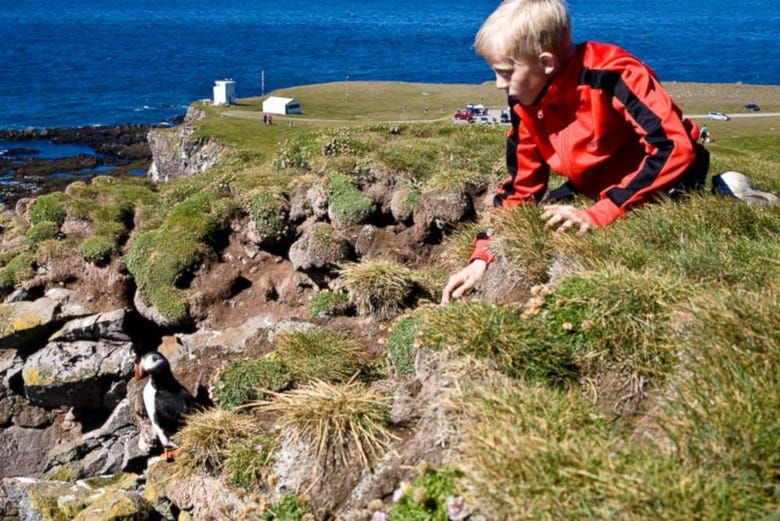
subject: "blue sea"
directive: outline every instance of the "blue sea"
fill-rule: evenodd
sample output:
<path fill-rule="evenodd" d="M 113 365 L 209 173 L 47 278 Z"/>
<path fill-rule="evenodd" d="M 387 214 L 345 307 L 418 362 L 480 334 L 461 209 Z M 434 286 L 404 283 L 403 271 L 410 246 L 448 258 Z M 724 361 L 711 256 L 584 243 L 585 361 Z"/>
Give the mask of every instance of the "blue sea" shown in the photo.
<path fill-rule="evenodd" d="M 235 78 L 239 97 L 259 95 L 261 71 L 265 71 L 265 90 L 310 83 L 350 80 L 387 80 L 452 83 L 479 83 L 491 79 L 491 71 L 472 49 L 473 36 L 484 19 L 499 3 L 495 0 L 334 0 L 273 2 L 269 0 L 70 0 L 0 0 L 0 128 L 71 126 L 123 123 L 159 123 L 184 112 L 191 100 L 210 97 L 214 79 Z M 654 0 L 570 0 L 577 41 L 596 40 L 619 44 L 649 63 L 663 80 L 780 84 L 780 11 L 775 0 Z"/>

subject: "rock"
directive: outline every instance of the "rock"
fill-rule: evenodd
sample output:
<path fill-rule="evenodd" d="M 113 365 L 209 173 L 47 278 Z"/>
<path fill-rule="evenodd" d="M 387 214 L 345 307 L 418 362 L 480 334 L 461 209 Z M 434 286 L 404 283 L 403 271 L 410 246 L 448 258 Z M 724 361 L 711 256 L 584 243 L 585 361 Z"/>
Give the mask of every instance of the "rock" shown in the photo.
<path fill-rule="evenodd" d="M 56 340 L 62 342 L 69 342 L 79 340 L 96 340 L 100 339 L 118 342 L 130 342 L 131 340 L 125 329 L 128 313 L 127 309 L 119 309 L 111 312 L 97 314 L 68 322 L 50 337 L 50 341 Z"/>
<path fill-rule="evenodd" d="M 111 405 L 106 400 L 106 394 L 117 380 L 125 380 L 132 374 L 135 358 L 131 343 L 126 342 L 77 340 L 73 342 L 53 341 L 29 357 L 25 362 L 22 374 L 27 398 L 32 402 L 47 408 L 55 408 L 60 406 L 106 408 Z"/>
<path fill-rule="evenodd" d="M 0 349 L 14 348 L 22 349 L 36 342 L 47 338 L 57 326 L 56 319 L 61 306 L 59 302 L 44 297 L 32 302 L 26 301 L 7 304 L 0 304 Z"/>
<path fill-rule="evenodd" d="M 397 223 L 408 223 L 412 218 L 414 207 L 415 189 L 408 186 L 403 186 L 393 192 L 390 203 L 390 211 Z"/>
<path fill-rule="evenodd" d="M 220 479 L 202 474 L 194 474 L 175 480 L 168 480 L 165 489 L 165 495 L 176 505 L 181 509 L 189 512 L 193 519 L 213 519 L 222 520 L 239 519 L 239 512 L 244 503 L 236 493 L 225 485 Z"/>
<path fill-rule="evenodd" d="M 60 303 L 61 308 L 57 318 L 65 320 L 84 316 L 90 314 L 87 308 L 76 302 L 75 299 L 74 292 L 63 288 L 53 288 L 46 291 L 45 297 Z"/>
<path fill-rule="evenodd" d="M 283 304 L 287 304 L 293 306 L 303 305 L 303 296 L 305 288 L 311 288 L 315 286 L 312 280 L 303 273 L 293 272 L 286 276 L 279 284 L 277 289 L 278 293 L 278 301 Z"/>
<path fill-rule="evenodd" d="M 167 319 L 153 306 L 146 303 L 140 291 L 136 290 L 133 302 L 134 307 L 139 314 L 148 320 L 163 328 L 174 328 L 182 326 L 190 322 L 192 318 L 187 314 L 180 319 L 175 321 Z"/>
<path fill-rule="evenodd" d="M 149 519 L 153 510 L 152 505 L 136 493 L 122 490 L 115 490 L 103 495 L 73 518 L 74 521 L 143 521 Z"/>
<path fill-rule="evenodd" d="M 0 381 L 3 385 L 0 389 L 0 395 L 2 395 L 2 388 L 8 389 L 11 387 L 11 379 L 18 375 L 21 371 L 23 366 L 24 360 L 18 355 L 16 350 L 10 349 L 0 351 Z"/>
<path fill-rule="evenodd" d="M 13 423 L 19 427 L 40 429 L 51 425 L 57 414 L 39 407 L 27 404 L 21 399 L 14 397 L 16 402 L 16 407 L 14 408 Z"/>
<path fill-rule="evenodd" d="M 311 184 L 305 185 L 299 185 L 294 188 L 291 195 L 289 217 L 292 222 L 300 222 L 310 218 L 317 220 L 321 220 L 327 215 L 328 205 L 328 196 L 324 181 L 318 180 Z"/>
<path fill-rule="evenodd" d="M 295 269 L 301 271 L 316 269 L 331 268 L 337 264 L 348 259 L 349 255 L 349 244 L 345 238 L 329 224 L 323 223 L 315 223 L 304 231 L 303 235 L 290 247 L 289 257 Z"/>
<path fill-rule="evenodd" d="M 229 147 L 212 140 L 196 137 L 196 126 L 185 125 L 172 129 L 153 129 L 149 131 L 147 138 L 153 157 L 153 162 L 147 175 L 154 181 L 168 181 L 175 178 L 192 176 L 205 171 L 219 163 L 228 153 Z"/>
<path fill-rule="evenodd" d="M 30 300 L 31 295 L 29 291 L 23 288 L 17 288 L 12 292 L 4 299 L 4 303 L 14 303 L 23 301 Z"/>
<path fill-rule="evenodd" d="M 372 199 L 380 209 L 381 212 L 386 214 L 390 212 L 391 203 L 399 177 L 397 174 L 391 172 L 380 166 L 374 165 L 366 173 L 362 173 L 359 178 L 359 184 L 363 193 Z"/>
<path fill-rule="evenodd" d="M 20 198 L 16 203 L 15 208 L 15 212 L 16 216 L 22 217 L 26 216 L 28 211 L 30 207 L 34 201 L 34 198 L 28 198 Z"/>
<path fill-rule="evenodd" d="M 473 210 L 471 200 L 465 193 L 442 190 L 431 190 L 421 194 L 415 204 L 413 213 L 414 223 L 427 229 L 437 228 L 442 229 L 448 229 L 465 218 Z"/>
<path fill-rule="evenodd" d="M 137 511 L 123 508 L 128 520 L 147 520 L 152 507 L 144 501 L 139 502 L 134 498 L 141 498 L 133 490 L 137 485 L 137 476 L 130 474 L 122 474 L 79 481 L 74 483 L 26 478 L 7 478 L 2 480 L 2 486 L 9 501 L 16 505 L 20 519 L 24 521 L 41 521 L 53 519 L 88 519 L 97 521 L 105 519 L 123 519 L 119 517 L 103 517 L 92 515 L 92 506 L 101 507 L 103 513 L 111 513 L 106 501 L 111 500 L 124 506 L 128 505 L 128 498 L 135 496 L 130 502 L 139 506 Z M 143 511 L 147 512 L 145 516 L 139 515 Z M 83 513 L 89 517 L 78 517 Z"/>
<path fill-rule="evenodd" d="M 31 476 L 42 475 L 46 467 L 47 455 L 56 442 L 56 434 L 54 429 L 33 429 L 15 426 L 0 430 L 0 477 L 23 476 Z"/>

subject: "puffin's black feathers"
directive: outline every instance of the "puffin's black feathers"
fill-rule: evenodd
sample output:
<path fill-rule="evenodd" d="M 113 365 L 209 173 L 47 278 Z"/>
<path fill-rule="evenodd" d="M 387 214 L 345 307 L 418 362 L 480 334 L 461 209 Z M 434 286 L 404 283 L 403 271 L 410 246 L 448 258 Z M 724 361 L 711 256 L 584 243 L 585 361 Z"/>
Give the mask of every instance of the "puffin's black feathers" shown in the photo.
<path fill-rule="evenodd" d="M 172 381 L 177 385 L 156 385 L 154 374 L 152 380 L 152 384 L 155 388 L 155 417 L 154 421 L 162 428 L 166 436 L 170 436 L 179 430 L 183 424 L 185 415 L 192 413 L 195 409 L 195 401 L 190 392 L 175 380 Z"/>

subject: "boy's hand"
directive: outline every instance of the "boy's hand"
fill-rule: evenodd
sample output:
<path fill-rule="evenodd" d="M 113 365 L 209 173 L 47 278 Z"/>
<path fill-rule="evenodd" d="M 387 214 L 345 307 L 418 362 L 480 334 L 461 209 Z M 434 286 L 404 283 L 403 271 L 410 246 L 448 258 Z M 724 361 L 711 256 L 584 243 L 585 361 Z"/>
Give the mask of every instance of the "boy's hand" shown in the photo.
<path fill-rule="evenodd" d="M 476 259 L 460 271 L 450 277 L 442 293 L 441 304 L 448 304 L 451 299 L 458 299 L 468 290 L 472 288 L 476 283 L 484 274 L 487 268 L 487 264 L 484 260 Z"/>
<path fill-rule="evenodd" d="M 555 233 L 560 233 L 572 228 L 577 228 L 579 234 L 583 234 L 595 225 L 586 212 L 569 205 L 549 205 L 544 207 L 545 211 L 542 213 L 541 218 L 546 221 L 545 227 L 558 227 Z"/>

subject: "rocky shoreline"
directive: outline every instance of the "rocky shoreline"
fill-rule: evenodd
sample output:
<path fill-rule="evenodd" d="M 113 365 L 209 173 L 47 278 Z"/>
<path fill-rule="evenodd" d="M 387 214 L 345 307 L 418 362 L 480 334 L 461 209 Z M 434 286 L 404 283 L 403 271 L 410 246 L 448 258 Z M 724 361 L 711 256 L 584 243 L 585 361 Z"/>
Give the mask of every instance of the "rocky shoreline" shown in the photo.
<path fill-rule="evenodd" d="M 0 152 L 0 201 L 11 207 L 21 198 L 38 196 L 63 189 L 74 180 L 90 178 L 107 172 L 114 176 L 131 175 L 144 175 L 152 163 L 152 155 L 147 140 L 148 133 L 154 127 L 149 125 L 125 124 L 123 125 L 40 129 L 30 128 L 21 130 L 11 129 L 0 129 L 0 139 L 19 146 L 5 147 Z M 45 141 L 54 145 L 73 144 L 91 148 L 94 153 L 81 153 L 54 158 L 38 157 L 41 151 L 34 144 L 40 141 Z"/>

